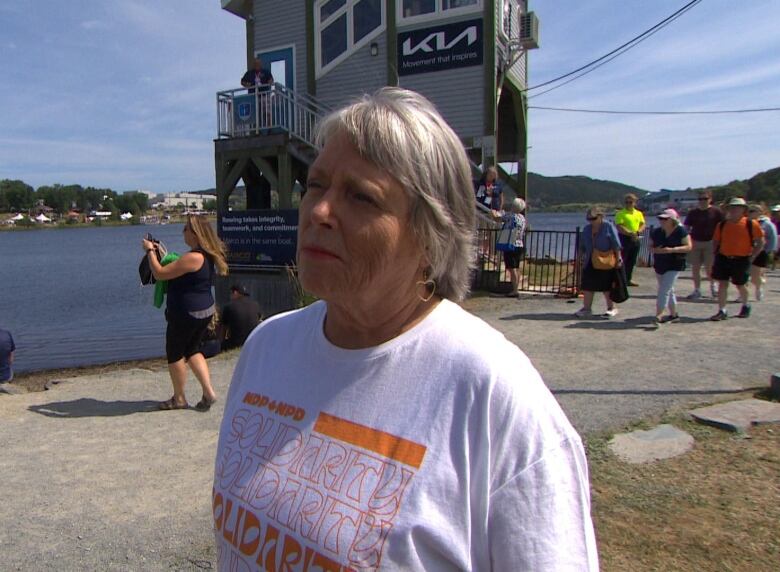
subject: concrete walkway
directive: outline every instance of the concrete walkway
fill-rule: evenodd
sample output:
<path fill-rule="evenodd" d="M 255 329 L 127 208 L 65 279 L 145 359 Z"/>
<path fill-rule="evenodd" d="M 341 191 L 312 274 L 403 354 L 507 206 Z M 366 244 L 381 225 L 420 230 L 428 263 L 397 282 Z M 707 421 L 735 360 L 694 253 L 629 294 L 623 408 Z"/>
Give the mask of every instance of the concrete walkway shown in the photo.
<path fill-rule="evenodd" d="M 47 392 L 0 396 L 0 481 L 4 497 L 0 507 L 0 569 L 5 570 L 212 570 L 214 557 L 210 524 L 210 493 L 214 453 L 223 400 L 207 413 L 191 411 L 156 412 L 156 402 L 170 396 L 168 373 L 134 369 L 103 375 L 83 376 L 66 382 Z M 654 277 L 648 269 L 639 269 L 636 278 L 641 283 L 615 320 L 576 320 L 572 315 L 579 304 L 543 296 L 517 300 L 487 297 L 470 300 L 465 306 L 503 332 L 530 356 L 578 429 L 584 433 L 612 430 L 674 407 L 716 401 L 747 388 L 767 385 L 771 372 L 780 369 L 777 341 L 780 337 L 780 272 L 771 275 L 766 302 L 755 303 L 751 319 L 712 323 L 706 320 L 715 311 L 710 300 L 680 303 L 682 322 L 657 329 L 650 324 L 654 311 Z M 233 354 L 210 360 L 213 381 L 220 396 L 225 395 L 237 355 Z M 191 404 L 201 398 L 195 381 L 189 382 Z M 684 296 L 690 289 L 690 280 L 682 279 L 677 287 Z M 735 314 L 739 305 L 729 305 Z"/>

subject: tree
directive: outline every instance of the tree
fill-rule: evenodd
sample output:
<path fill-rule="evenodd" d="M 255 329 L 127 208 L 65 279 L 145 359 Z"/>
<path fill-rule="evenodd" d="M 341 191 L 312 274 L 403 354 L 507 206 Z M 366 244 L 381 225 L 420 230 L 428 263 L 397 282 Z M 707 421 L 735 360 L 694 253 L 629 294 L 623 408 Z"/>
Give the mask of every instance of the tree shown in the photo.
<path fill-rule="evenodd" d="M 216 210 L 218 205 L 216 199 L 207 199 L 203 201 L 203 209 L 206 211 L 214 211 Z"/>
<path fill-rule="evenodd" d="M 35 204 L 35 193 L 33 188 L 20 180 L 5 180 L 0 181 L 0 212 L 16 212 L 29 210 Z"/>

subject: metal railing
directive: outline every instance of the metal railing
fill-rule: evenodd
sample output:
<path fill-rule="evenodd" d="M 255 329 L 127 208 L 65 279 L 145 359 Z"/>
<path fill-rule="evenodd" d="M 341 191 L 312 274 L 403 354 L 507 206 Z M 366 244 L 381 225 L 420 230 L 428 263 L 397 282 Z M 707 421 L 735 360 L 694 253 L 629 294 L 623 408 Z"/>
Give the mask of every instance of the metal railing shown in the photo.
<path fill-rule="evenodd" d="M 262 135 L 278 132 L 285 132 L 313 147 L 315 127 L 320 118 L 327 114 L 330 110 L 310 96 L 298 93 L 277 83 L 272 85 L 241 88 L 217 92 L 218 138 L 229 138 Z"/>
<path fill-rule="evenodd" d="M 576 296 L 579 292 L 579 287 L 581 272 L 581 263 L 578 255 L 580 228 L 573 231 L 528 230 L 524 235 L 525 257 L 521 260 L 519 270 L 520 274 L 519 291 L 549 293 L 564 296 Z M 485 290 L 497 293 L 508 293 L 511 289 L 510 275 L 504 263 L 502 252 L 496 251 L 495 246 L 500 229 L 488 228 L 479 228 L 477 232 L 477 267 L 472 286 L 476 290 Z"/>

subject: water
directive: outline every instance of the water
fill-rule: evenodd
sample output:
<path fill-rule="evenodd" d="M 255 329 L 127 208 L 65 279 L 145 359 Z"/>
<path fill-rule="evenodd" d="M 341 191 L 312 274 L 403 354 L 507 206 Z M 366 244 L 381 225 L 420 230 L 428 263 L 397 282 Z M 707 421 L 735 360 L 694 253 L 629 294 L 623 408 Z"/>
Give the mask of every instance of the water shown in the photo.
<path fill-rule="evenodd" d="M 15 371 L 19 372 L 105 363 L 163 356 L 165 323 L 163 311 L 152 306 L 153 286 L 141 287 L 137 270 L 142 254 L 141 239 L 147 230 L 165 243 L 169 249 L 181 252 L 188 250 L 183 240 L 181 224 L 157 226 L 131 226 L 11 232 L 0 232 L 0 327 L 11 331 L 17 347 L 15 354 Z"/>
<path fill-rule="evenodd" d="M 131 226 L 11 232 L 0 232 L 0 326 L 11 331 L 16 341 L 15 370 L 21 372 L 96 364 L 163 356 L 165 324 L 163 310 L 152 306 L 153 286 L 141 287 L 136 269 L 142 256 L 140 240 L 147 230 L 164 242 L 170 250 L 182 252 L 188 250 L 183 240 L 181 223 L 158 226 Z M 531 213 L 528 220 L 534 229 L 570 231 L 585 224 L 582 213 Z"/>

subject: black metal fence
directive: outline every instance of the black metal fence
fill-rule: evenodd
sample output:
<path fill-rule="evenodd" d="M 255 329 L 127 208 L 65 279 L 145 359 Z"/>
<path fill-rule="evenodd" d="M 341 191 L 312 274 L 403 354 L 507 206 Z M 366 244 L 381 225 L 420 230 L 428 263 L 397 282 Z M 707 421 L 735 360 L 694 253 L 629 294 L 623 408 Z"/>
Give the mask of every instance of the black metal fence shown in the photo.
<path fill-rule="evenodd" d="M 578 254 L 580 229 L 574 231 L 560 231 L 528 230 L 525 235 L 525 256 L 521 261 L 519 269 L 520 276 L 519 291 L 550 293 L 563 296 L 578 296 L 581 268 Z M 496 251 L 495 246 L 500 229 L 480 228 L 478 232 L 477 243 L 478 263 L 472 286 L 476 290 L 485 290 L 496 293 L 508 293 L 511 289 L 510 275 L 504 263 L 502 252 Z"/>

